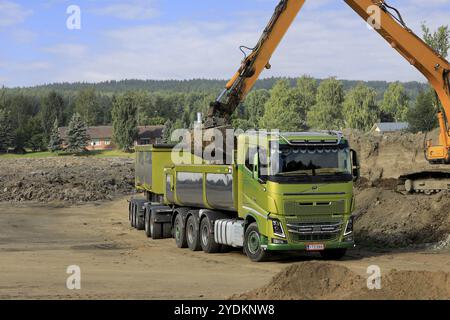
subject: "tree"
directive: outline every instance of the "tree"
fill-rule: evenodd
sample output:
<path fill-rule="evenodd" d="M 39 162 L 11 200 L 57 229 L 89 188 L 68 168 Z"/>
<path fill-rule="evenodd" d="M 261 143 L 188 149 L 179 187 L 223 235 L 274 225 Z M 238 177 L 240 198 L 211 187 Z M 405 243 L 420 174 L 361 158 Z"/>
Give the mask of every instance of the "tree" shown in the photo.
<path fill-rule="evenodd" d="M 424 23 L 422 25 L 423 37 L 424 41 L 436 51 L 440 55 L 444 58 L 447 58 L 450 47 L 450 31 L 448 26 L 440 26 L 433 34 L 430 30 L 428 26 Z"/>
<path fill-rule="evenodd" d="M 264 89 L 260 89 L 258 90 L 253 90 L 247 97 L 242 105 L 244 117 L 243 121 L 239 121 L 239 129 L 243 126 L 253 129 L 257 129 L 260 119 L 264 116 L 265 106 L 270 97 L 269 91 Z"/>
<path fill-rule="evenodd" d="M 416 102 L 414 107 L 410 109 L 408 113 L 407 118 L 409 125 L 409 130 L 413 132 L 426 132 L 430 131 L 438 126 L 438 122 L 435 109 L 433 105 L 434 95 L 434 90 L 429 90 L 425 92 L 423 90 L 417 98 Z"/>
<path fill-rule="evenodd" d="M 117 97 L 114 102 L 112 111 L 113 131 L 113 138 L 117 146 L 124 151 L 130 151 L 138 136 L 137 122 L 138 102 L 137 96 L 132 92 L 128 92 Z"/>
<path fill-rule="evenodd" d="M 13 147 L 14 141 L 14 136 L 12 127 L 11 127 L 9 115 L 7 111 L 3 109 L 0 109 L 0 151 L 8 150 L 8 148 Z"/>
<path fill-rule="evenodd" d="M 171 120 L 170 119 L 165 122 L 162 132 L 162 139 L 163 143 L 170 143 L 171 141 L 171 136 L 173 128 L 173 124 Z"/>
<path fill-rule="evenodd" d="M 436 51 L 440 55 L 444 58 L 447 58 L 450 47 L 450 31 L 448 26 L 440 26 L 433 34 L 424 22 L 422 25 L 423 35 L 424 41 Z M 433 105 L 435 106 L 435 110 L 441 109 L 441 105 L 440 101 L 436 92 L 434 90 L 433 101 Z"/>
<path fill-rule="evenodd" d="M 63 97 L 54 91 L 51 91 L 42 101 L 40 113 L 40 116 L 42 124 L 43 133 L 46 141 L 49 141 L 53 126 L 56 118 L 62 120 L 63 118 L 64 102 Z"/>
<path fill-rule="evenodd" d="M 275 129 L 282 131 L 297 131 L 304 126 L 304 122 L 299 113 L 298 113 L 295 96 L 287 80 L 280 80 L 275 85 L 271 91 L 271 95 L 265 106 L 265 110 L 264 115 L 261 119 L 259 126 L 268 130 Z"/>
<path fill-rule="evenodd" d="M 370 130 L 379 118 L 379 109 L 376 103 L 376 98 L 377 94 L 376 91 L 361 83 L 349 91 L 345 97 L 343 105 L 343 113 L 345 121 L 344 122 L 347 128 L 357 129 L 366 131 Z"/>
<path fill-rule="evenodd" d="M 56 152 L 61 150 L 62 144 L 62 140 L 60 136 L 59 130 L 58 119 L 56 118 L 54 122 L 52 131 L 50 137 L 48 148 L 51 152 Z"/>
<path fill-rule="evenodd" d="M 407 120 L 406 119 L 409 107 L 409 98 L 407 94 L 403 85 L 399 81 L 394 83 L 390 84 L 384 95 L 383 101 L 381 103 L 381 111 L 385 114 L 391 117 L 398 122 Z"/>
<path fill-rule="evenodd" d="M 67 132 L 67 150 L 74 153 L 85 152 L 90 138 L 87 132 L 87 128 L 86 124 L 78 113 L 75 113 L 72 117 L 69 124 Z"/>
<path fill-rule="evenodd" d="M 298 111 L 301 115 L 302 119 L 306 119 L 307 113 L 316 103 L 316 98 L 318 86 L 317 81 L 313 78 L 305 75 L 298 79 L 296 87 L 293 89 L 295 97 L 297 101 L 297 105 Z"/>
<path fill-rule="evenodd" d="M 100 109 L 100 105 L 98 97 L 94 89 L 84 89 L 79 92 L 76 98 L 75 103 L 75 112 L 79 114 L 84 122 L 89 126 L 94 126 L 98 124 L 101 111 Z"/>
<path fill-rule="evenodd" d="M 331 78 L 321 82 L 317 90 L 316 103 L 307 114 L 307 123 L 309 127 L 316 129 L 340 129 L 343 124 L 342 109 L 342 105 L 344 98 L 343 84 L 335 78 Z"/>

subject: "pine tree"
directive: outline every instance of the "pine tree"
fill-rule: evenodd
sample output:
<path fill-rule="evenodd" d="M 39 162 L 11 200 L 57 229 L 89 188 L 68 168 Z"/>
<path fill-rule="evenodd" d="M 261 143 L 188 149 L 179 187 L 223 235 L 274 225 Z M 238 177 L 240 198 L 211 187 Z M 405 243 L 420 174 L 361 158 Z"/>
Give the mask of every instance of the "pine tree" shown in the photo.
<path fill-rule="evenodd" d="M 14 146 L 14 135 L 13 130 L 11 126 L 9 116 L 6 110 L 0 109 L 0 151 L 5 150 L 9 150 L 7 149 Z"/>
<path fill-rule="evenodd" d="M 119 148 L 125 151 L 130 151 L 134 143 L 138 136 L 137 121 L 139 98 L 134 92 L 128 92 L 116 98 L 113 104 L 112 115 L 114 141 Z"/>
<path fill-rule="evenodd" d="M 56 152 L 61 150 L 62 140 L 59 133 L 58 126 L 58 119 L 56 118 L 54 122 L 52 130 L 50 135 L 50 139 L 48 149 L 52 152 Z"/>
<path fill-rule="evenodd" d="M 68 127 L 67 135 L 68 145 L 67 150 L 74 153 L 85 152 L 90 138 L 87 132 L 87 126 L 78 113 L 74 113 Z"/>

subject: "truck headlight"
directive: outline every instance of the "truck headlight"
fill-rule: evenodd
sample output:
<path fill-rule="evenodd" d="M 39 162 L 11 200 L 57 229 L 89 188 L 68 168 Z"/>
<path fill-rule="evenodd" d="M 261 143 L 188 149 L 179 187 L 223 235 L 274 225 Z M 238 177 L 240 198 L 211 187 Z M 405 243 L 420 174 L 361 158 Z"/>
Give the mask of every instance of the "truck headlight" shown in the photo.
<path fill-rule="evenodd" d="M 282 238 L 286 238 L 283 227 L 281 221 L 277 220 L 273 219 L 275 220 L 272 220 L 273 231 L 274 235 L 275 235 Z"/>
<path fill-rule="evenodd" d="M 351 216 L 348 221 L 346 227 L 344 234 L 345 237 L 350 235 L 353 234 L 354 217 L 352 216 Z"/>

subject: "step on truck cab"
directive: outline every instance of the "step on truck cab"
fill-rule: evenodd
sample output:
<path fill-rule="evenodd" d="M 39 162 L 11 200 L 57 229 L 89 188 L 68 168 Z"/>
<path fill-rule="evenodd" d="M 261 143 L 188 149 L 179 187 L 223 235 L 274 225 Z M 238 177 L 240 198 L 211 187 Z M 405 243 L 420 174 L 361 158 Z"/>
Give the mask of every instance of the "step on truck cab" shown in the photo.
<path fill-rule="evenodd" d="M 145 194 L 145 199 L 131 199 L 129 213 L 132 224 L 146 230 L 147 236 L 152 236 L 151 230 L 158 230 L 153 238 L 174 237 L 177 246 L 211 253 L 224 251 L 229 247 L 242 248 L 251 261 L 262 261 L 273 251 L 319 251 L 324 258 L 338 259 L 345 255 L 346 250 L 354 246 L 352 214 L 355 208 L 353 185 L 359 176 L 359 166 L 356 153 L 351 150 L 347 139 L 339 132 L 328 132 L 262 134 L 258 132 L 240 134 L 237 138 L 237 144 L 229 164 L 217 164 L 189 155 L 190 163 L 178 163 L 174 159 L 179 159 L 179 150 L 170 145 L 141 146 L 136 148 L 136 188 Z"/>

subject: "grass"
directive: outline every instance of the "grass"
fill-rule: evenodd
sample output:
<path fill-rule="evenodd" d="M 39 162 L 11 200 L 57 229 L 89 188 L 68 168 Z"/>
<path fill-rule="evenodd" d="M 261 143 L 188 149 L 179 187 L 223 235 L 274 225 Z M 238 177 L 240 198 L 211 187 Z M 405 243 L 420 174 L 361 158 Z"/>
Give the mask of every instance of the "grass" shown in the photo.
<path fill-rule="evenodd" d="M 79 154 L 75 155 L 66 153 L 54 153 L 46 151 L 47 152 L 28 152 L 25 154 L 15 154 L 11 153 L 5 154 L 0 154 L 0 159 L 10 159 L 33 158 L 41 158 L 56 157 L 75 156 L 82 157 L 105 158 L 113 158 L 115 157 L 132 158 L 136 157 L 134 153 L 128 153 L 118 150 L 98 150 L 94 151 L 91 151 L 87 153 Z"/>

